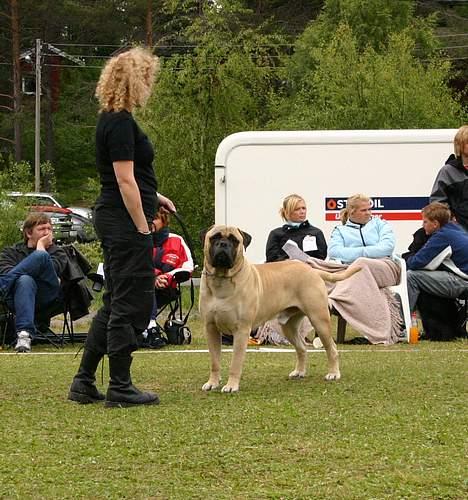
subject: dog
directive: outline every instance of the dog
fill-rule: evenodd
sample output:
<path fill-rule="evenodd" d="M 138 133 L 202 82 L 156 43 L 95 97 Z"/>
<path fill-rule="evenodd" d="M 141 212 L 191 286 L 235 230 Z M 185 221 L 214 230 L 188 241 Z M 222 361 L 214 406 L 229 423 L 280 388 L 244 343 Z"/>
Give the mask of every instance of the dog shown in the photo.
<path fill-rule="evenodd" d="M 251 330 L 278 315 L 284 334 L 296 350 L 296 366 L 289 375 L 290 379 L 304 378 L 306 371 L 306 344 L 297 332 L 298 325 L 306 314 L 321 340 L 326 351 L 328 362 L 328 372 L 324 378 L 328 381 L 340 379 L 338 352 L 331 334 L 330 315 L 328 307 L 328 296 L 324 280 L 333 282 L 345 279 L 360 270 L 356 268 L 337 273 L 329 273 L 313 269 L 305 263 L 293 260 L 254 265 L 248 262 L 243 253 L 252 239 L 249 235 L 235 227 L 215 225 L 204 236 L 204 266 L 201 279 L 199 308 L 207 338 L 211 364 L 209 380 L 201 387 L 205 391 L 218 389 L 220 381 L 221 333 L 233 334 L 233 354 L 227 383 L 220 390 L 226 393 L 238 392 L 244 359 Z"/>

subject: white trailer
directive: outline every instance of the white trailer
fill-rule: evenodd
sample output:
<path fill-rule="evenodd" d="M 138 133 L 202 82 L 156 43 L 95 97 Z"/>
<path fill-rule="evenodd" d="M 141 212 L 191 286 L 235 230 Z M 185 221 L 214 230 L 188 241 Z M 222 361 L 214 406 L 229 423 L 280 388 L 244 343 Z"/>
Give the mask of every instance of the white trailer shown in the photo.
<path fill-rule="evenodd" d="M 339 223 L 339 210 L 345 206 L 346 197 L 356 193 L 364 193 L 371 197 L 374 205 L 373 213 L 389 221 L 395 230 L 397 242 L 396 253 L 404 253 L 412 239 L 412 235 L 421 225 L 420 209 L 426 204 L 437 173 L 453 150 L 453 139 L 457 129 L 435 129 L 427 130 L 282 131 L 266 132 L 240 132 L 227 137 L 219 144 L 215 161 L 215 222 L 219 224 L 234 225 L 252 235 L 252 242 L 247 251 L 248 259 L 257 263 L 265 261 L 265 245 L 270 230 L 283 224 L 278 212 L 284 197 L 293 192 L 305 197 L 309 222 L 323 230 L 327 242 L 333 229 Z"/>

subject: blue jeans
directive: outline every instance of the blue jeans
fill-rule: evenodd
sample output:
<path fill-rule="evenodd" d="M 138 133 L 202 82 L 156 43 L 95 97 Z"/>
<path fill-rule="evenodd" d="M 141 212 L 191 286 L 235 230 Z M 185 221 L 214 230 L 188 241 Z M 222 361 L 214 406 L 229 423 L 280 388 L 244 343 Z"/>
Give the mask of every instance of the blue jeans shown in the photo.
<path fill-rule="evenodd" d="M 36 331 L 34 319 L 36 309 L 49 307 L 58 297 L 60 292 L 60 284 L 52 263 L 50 255 L 43 251 L 34 251 L 6 274 L 0 276 L 0 291 L 10 310 L 15 311 L 15 323 L 16 331 L 28 331 L 32 337 Z"/>
<path fill-rule="evenodd" d="M 159 309 L 163 307 L 167 304 L 176 300 L 177 296 L 177 290 L 171 286 L 167 288 L 155 288 L 154 293 L 153 308 L 151 314 L 151 320 L 155 320 L 157 316 Z"/>

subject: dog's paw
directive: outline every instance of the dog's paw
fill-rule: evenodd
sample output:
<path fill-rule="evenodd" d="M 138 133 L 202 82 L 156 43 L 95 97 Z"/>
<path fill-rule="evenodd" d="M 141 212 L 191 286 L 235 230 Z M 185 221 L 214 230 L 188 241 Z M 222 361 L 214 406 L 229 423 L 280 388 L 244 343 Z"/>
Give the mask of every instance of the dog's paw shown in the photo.
<path fill-rule="evenodd" d="M 226 385 L 222 387 L 221 392 L 226 393 L 234 393 L 239 391 L 239 386 L 227 384 Z"/>
<path fill-rule="evenodd" d="M 305 372 L 296 370 L 294 370 L 288 375 L 289 379 L 301 379 L 305 377 Z"/>
<path fill-rule="evenodd" d="M 326 381 L 331 381 L 340 380 L 341 376 L 340 372 L 337 372 L 333 373 L 329 373 L 324 377 Z"/>
<path fill-rule="evenodd" d="M 203 385 L 202 388 L 203 391 L 209 391 L 217 389 L 219 386 L 219 384 L 217 383 L 211 382 L 209 381 Z"/>

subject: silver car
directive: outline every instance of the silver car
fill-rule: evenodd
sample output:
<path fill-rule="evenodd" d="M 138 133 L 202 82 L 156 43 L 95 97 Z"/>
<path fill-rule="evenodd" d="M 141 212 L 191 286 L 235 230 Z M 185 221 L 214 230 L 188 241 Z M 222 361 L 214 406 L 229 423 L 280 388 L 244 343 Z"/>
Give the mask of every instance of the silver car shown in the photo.
<path fill-rule="evenodd" d="M 54 231 L 55 239 L 62 241 L 76 241 L 83 242 L 92 241 L 96 239 L 92 222 L 92 210 L 86 207 L 66 206 L 60 203 L 56 197 L 49 193 L 37 192 L 29 192 L 25 193 L 17 192 L 10 192 L 6 195 L 12 199 L 20 199 L 25 200 L 26 204 L 34 211 L 42 211 L 46 213 L 50 216 Z"/>

